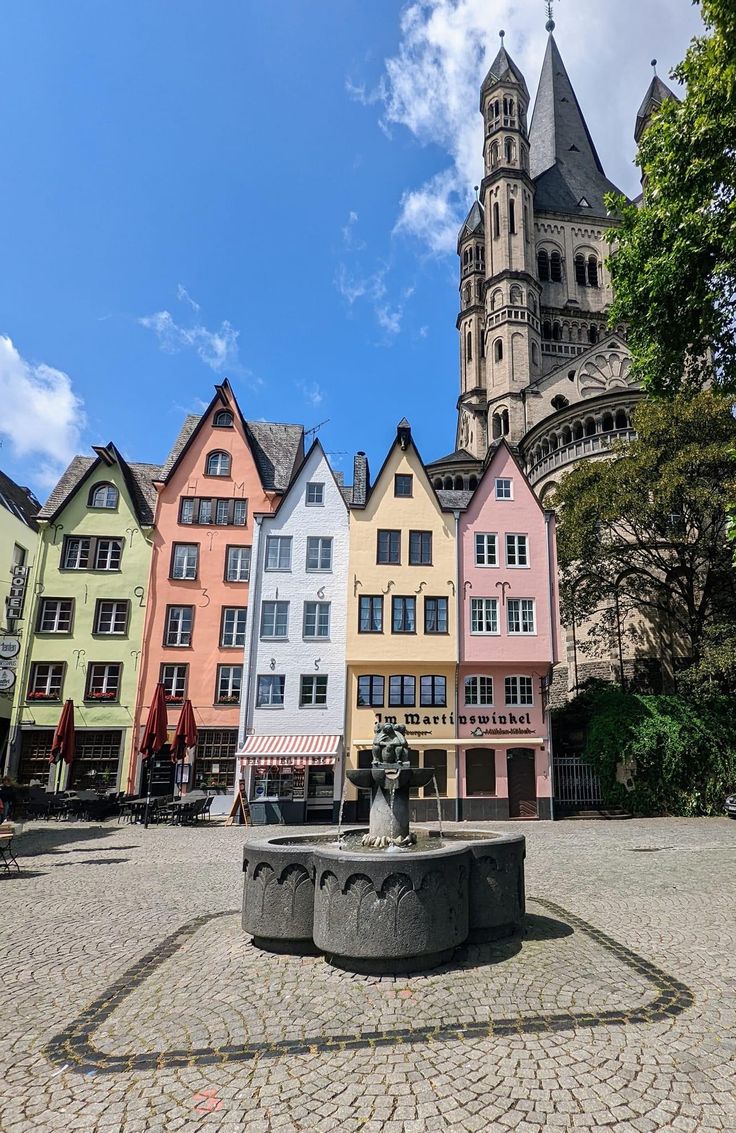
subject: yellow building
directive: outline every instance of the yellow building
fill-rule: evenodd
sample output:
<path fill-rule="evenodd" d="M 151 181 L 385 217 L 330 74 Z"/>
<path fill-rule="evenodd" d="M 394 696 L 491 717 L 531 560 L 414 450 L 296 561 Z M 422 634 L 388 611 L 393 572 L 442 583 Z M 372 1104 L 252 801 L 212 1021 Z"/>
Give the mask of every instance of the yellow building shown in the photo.
<path fill-rule="evenodd" d="M 35 518 L 41 505 L 28 488 L 21 487 L 0 471 L 0 767 L 4 764 L 15 685 L 22 662 L 22 650 L 27 637 L 26 608 L 30 601 L 31 585 L 31 574 L 35 561 L 38 543 L 38 528 Z"/>
<path fill-rule="evenodd" d="M 457 512 L 434 491 L 413 441 L 409 424 L 405 419 L 398 425 L 396 438 L 372 487 L 368 483 L 367 465 L 357 466 L 350 517 L 350 545 L 348 598 L 346 752 L 349 766 L 370 766 L 374 725 L 388 719 L 405 726 L 414 764 L 434 767 L 444 816 L 454 817 L 457 792 L 456 752 L 457 592 Z M 370 795 L 346 785 L 345 814 L 349 821 L 365 820 Z M 433 785 L 418 791 L 413 810 L 414 819 L 436 818 L 437 808 Z"/>

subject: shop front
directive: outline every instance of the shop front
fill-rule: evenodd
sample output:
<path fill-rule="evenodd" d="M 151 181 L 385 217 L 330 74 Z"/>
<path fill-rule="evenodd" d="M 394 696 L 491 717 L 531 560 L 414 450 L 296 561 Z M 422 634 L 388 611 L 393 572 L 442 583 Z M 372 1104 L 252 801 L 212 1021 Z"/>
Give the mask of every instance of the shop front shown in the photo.
<path fill-rule="evenodd" d="M 255 825 L 273 824 L 298 825 L 309 823 L 329 824 L 337 820 L 342 778 L 342 737 L 337 735 L 325 736 L 252 736 L 247 738 L 238 756 L 239 772 L 249 804 L 252 820 Z"/>
<path fill-rule="evenodd" d="M 71 790 L 91 790 L 106 791 L 119 788 L 122 752 L 125 733 L 123 729 L 98 730 L 86 729 L 75 729 L 76 747 L 73 763 L 61 767 L 60 789 Z M 22 729 L 20 737 L 20 753 L 17 778 L 20 783 L 40 782 L 45 787 L 49 779 L 49 761 L 54 728 L 44 729 Z"/>

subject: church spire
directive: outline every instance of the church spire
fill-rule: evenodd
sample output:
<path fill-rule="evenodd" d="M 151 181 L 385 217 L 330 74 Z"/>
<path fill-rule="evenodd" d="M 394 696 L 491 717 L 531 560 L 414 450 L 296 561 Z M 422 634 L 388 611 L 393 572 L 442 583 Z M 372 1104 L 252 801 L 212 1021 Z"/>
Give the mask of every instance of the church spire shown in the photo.
<path fill-rule="evenodd" d="M 653 60 L 654 75 L 637 114 L 635 130 L 635 140 L 638 145 L 652 117 L 666 101 L 672 100 L 679 101 L 678 96 L 658 76 L 656 70 L 657 61 Z"/>
<path fill-rule="evenodd" d="M 563 211 L 604 217 L 608 214 L 603 199 L 608 192 L 621 192 L 607 178 L 556 43 L 553 32 L 555 22 L 550 20 L 551 27 L 539 84 L 530 131 L 531 153 L 531 173 L 536 182 L 536 207 L 538 211 Z"/>

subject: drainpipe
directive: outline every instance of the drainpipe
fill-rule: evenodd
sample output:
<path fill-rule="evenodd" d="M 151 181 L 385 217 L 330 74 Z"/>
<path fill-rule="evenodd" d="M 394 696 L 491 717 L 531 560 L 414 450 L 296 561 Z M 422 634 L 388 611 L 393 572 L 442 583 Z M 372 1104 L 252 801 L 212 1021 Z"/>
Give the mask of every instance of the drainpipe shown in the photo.
<path fill-rule="evenodd" d="M 459 535 L 459 528 L 460 512 L 456 509 L 453 513 L 455 522 L 456 566 L 456 621 L 457 655 L 455 667 L 455 689 L 454 702 L 455 738 L 459 738 L 458 731 L 459 705 L 459 675 L 460 667 L 459 662 L 461 642 L 461 634 L 463 630 L 463 615 L 460 581 L 461 545 Z M 460 768 L 460 747 L 455 745 L 455 821 L 459 822 L 461 818 L 461 810 L 460 789 L 461 785 Z"/>
<path fill-rule="evenodd" d="M 551 552 L 554 520 L 554 513 L 550 511 L 545 511 L 546 539 L 546 556 L 548 580 L 549 597 L 548 601 L 550 642 L 552 657 L 552 667 L 557 658 L 555 617 L 556 603 L 555 599 L 556 591 L 552 568 L 552 556 Z M 550 784 L 550 819 L 554 822 L 554 755 L 552 742 L 551 713 L 548 705 L 546 711 L 547 740 Z"/>

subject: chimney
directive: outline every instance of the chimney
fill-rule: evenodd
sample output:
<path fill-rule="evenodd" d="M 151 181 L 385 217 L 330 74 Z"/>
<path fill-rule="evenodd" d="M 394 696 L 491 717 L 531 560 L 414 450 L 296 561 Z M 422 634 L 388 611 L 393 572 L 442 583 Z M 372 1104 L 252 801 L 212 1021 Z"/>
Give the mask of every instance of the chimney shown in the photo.
<path fill-rule="evenodd" d="M 354 456 L 353 486 L 352 503 L 357 506 L 364 506 L 366 502 L 369 480 L 369 471 L 367 458 L 365 452 L 360 451 Z"/>
<path fill-rule="evenodd" d="M 397 437 L 402 451 L 406 451 L 407 448 L 412 438 L 411 431 L 411 427 L 407 419 L 404 416 L 397 426 Z"/>

